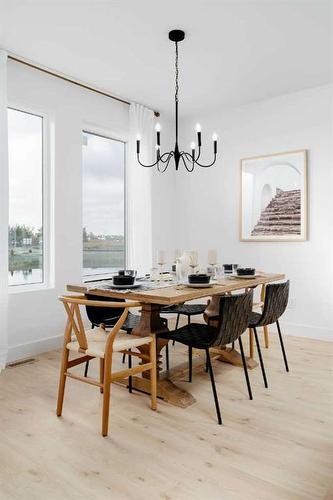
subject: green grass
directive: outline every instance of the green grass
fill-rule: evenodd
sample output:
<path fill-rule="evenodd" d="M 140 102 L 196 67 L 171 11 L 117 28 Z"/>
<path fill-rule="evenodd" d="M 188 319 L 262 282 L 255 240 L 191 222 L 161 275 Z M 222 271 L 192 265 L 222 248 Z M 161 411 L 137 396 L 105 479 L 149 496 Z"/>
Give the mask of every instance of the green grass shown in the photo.
<path fill-rule="evenodd" d="M 42 269 L 43 265 L 43 257 L 41 248 L 30 248 L 31 252 L 27 249 L 22 247 L 15 247 L 17 248 L 10 249 L 8 257 L 9 261 L 9 271 L 26 271 L 32 269 Z"/>

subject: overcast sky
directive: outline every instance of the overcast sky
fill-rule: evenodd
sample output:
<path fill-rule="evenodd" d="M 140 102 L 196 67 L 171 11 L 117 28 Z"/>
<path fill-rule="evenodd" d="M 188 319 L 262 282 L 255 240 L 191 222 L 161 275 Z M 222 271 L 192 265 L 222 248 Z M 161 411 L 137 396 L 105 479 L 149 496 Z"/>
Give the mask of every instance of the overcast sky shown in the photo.
<path fill-rule="evenodd" d="M 124 234 L 124 143 L 89 134 L 84 134 L 82 150 L 83 206 L 83 225 L 90 231 L 96 234 Z M 9 221 L 10 225 L 23 224 L 38 229 L 42 224 L 42 118 L 26 113 L 9 110 L 8 115 L 9 139 L 9 158 L 10 208 Z"/>
<path fill-rule="evenodd" d="M 85 134 L 83 148 L 83 226 L 85 226 L 88 232 L 92 231 L 95 234 L 124 234 L 124 143 L 89 134 Z"/>
<path fill-rule="evenodd" d="M 29 114 L 12 110 L 8 110 L 9 148 L 9 182 L 10 190 L 9 195 L 10 199 L 9 208 L 9 221 L 10 225 L 22 224 L 39 229 L 42 224 L 42 118 Z"/>

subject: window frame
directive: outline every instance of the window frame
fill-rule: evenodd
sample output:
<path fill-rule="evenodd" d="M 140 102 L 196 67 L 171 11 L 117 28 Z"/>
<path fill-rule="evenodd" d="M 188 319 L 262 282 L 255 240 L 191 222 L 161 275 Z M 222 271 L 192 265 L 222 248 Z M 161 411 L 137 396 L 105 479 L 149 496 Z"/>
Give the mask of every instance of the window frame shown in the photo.
<path fill-rule="evenodd" d="M 124 170 L 123 174 L 124 192 L 124 198 L 123 202 L 124 212 L 124 222 L 123 226 L 124 234 L 124 267 L 126 270 L 127 264 L 127 157 L 128 139 L 108 129 L 107 129 L 86 124 L 82 127 L 81 136 L 85 133 L 97 136 L 103 138 L 123 143 L 124 147 Z M 105 279 L 111 278 L 117 273 L 113 272 L 109 272 L 98 274 L 84 275 L 83 258 L 83 241 L 81 237 L 82 252 L 81 250 L 82 260 L 82 279 L 84 283 L 98 281 Z M 81 149 L 81 180 L 82 192 L 83 190 L 83 162 L 82 147 Z M 82 198 L 82 215 L 83 213 L 83 196 Z M 81 232 L 83 228 L 83 219 L 82 222 Z"/>
<path fill-rule="evenodd" d="M 8 102 L 7 109 L 32 115 L 42 119 L 42 216 L 43 238 L 43 281 L 39 283 L 34 283 L 8 284 L 8 293 L 12 294 L 26 292 L 35 291 L 52 288 L 51 257 L 51 223 L 52 203 L 51 190 L 50 145 L 49 132 L 50 128 L 49 123 L 49 116 L 44 112 L 38 109 L 18 103 Z"/>

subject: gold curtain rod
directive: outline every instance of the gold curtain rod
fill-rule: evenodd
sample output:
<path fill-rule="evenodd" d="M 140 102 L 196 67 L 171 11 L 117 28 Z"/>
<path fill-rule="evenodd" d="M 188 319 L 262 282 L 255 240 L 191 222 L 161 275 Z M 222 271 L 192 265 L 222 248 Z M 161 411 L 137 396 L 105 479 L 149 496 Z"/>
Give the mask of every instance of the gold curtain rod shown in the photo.
<path fill-rule="evenodd" d="M 16 56 L 8 54 L 8 58 L 14 61 L 22 64 L 52 76 L 85 89 L 115 100 L 123 103 L 128 105 L 132 104 L 126 100 L 103 91 L 80 82 L 74 79 L 60 74 L 52 70 L 43 68 L 43 67 L 31 62 L 29 62 Z M 161 113 L 154 111 L 154 116 L 159 117 Z"/>

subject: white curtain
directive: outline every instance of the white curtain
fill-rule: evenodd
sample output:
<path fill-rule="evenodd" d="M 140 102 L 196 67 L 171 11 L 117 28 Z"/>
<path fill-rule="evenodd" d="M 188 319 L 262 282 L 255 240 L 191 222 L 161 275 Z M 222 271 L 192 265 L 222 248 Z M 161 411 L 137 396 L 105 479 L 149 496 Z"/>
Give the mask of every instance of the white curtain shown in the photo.
<path fill-rule="evenodd" d="M 150 168 L 145 168 L 139 165 L 137 161 L 136 148 L 136 140 L 138 135 L 140 135 L 140 158 L 145 163 L 151 163 L 153 159 L 154 115 L 152 111 L 141 105 L 132 103 L 129 110 L 130 122 L 128 149 L 126 183 L 127 181 L 127 256 L 128 268 L 133 269 L 137 269 L 140 274 L 148 272 L 152 266 L 152 234 L 151 177 L 152 173 Z"/>
<path fill-rule="evenodd" d="M 8 255 L 8 193 L 9 189 L 8 178 L 8 138 L 7 115 L 7 53 L 0 49 L 0 371 L 5 367 L 8 349 Z"/>

